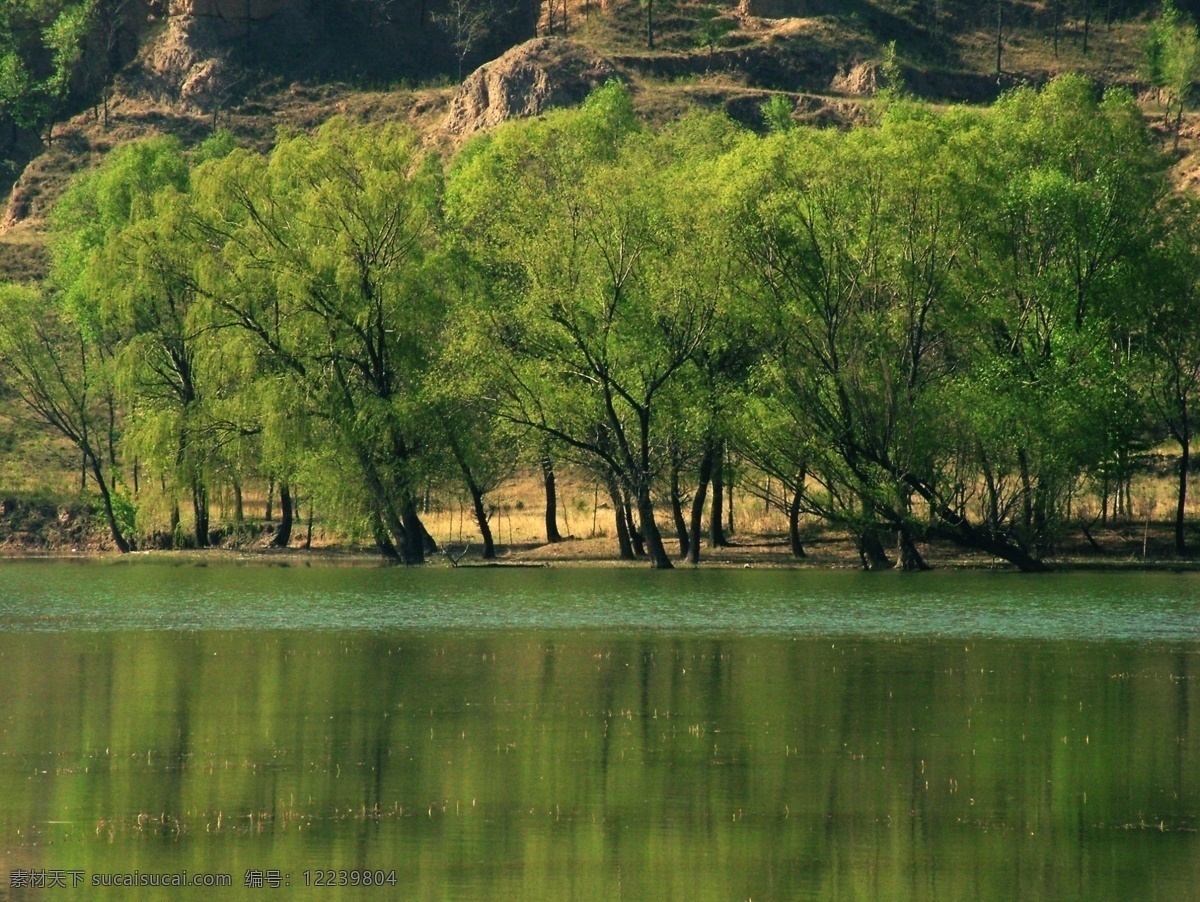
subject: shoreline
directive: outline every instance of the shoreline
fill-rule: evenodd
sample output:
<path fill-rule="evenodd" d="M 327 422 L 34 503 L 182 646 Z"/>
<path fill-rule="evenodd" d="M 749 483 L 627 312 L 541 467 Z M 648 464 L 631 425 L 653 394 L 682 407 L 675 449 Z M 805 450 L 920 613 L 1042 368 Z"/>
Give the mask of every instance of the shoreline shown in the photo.
<path fill-rule="evenodd" d="M 308 549 L 292 547 L 284 549 L 255 545 L 201 549 L 142 550 L 123 555 L 113 549 L 97 546 L 73 545 L 67 548 L 41 547 L 0 547 L 0 564 L 26 562 L 99 563 L 111 564 L 149 562 L 175 565 L 404 567 L 384 560 L 372 549 L 356 546 L 325 545 Z M 777 570 L 864 570 L 850 537 L 827 532 L 807 539 L 805 559 L 791 556 L 785 537 L 774 535 L 750 535 L 718 549 L 703 548 L 699 565 L 672 557 L 676 570 L 772 569 Z M 614 543 L 604 538 L 588 539 L 568 538 L 559 543 L 497 545 L 497 560 L 483 561 L 475 547 L 452 546 L 428 557 L 422 567 L 438 569 L 543 569 L 554 568 L 651 569 L 645 559 L 619 560 Z M 1086 545 L 1064 541 L 1061 554 L 1046 559 L 1049 572 L 1200 572 L 1200 557 L 1184 558 L 1163 551 L 1165 526 L 1156 531 L 1153 546 L 1148 539 L 1148 531 L 1136 537 L 1117 529 L 1099 537 L 1109 546 L 1098 552 Z M 930 570 L 1022 572 L 1011 563 L 941 541 L 918 544 Z"/>

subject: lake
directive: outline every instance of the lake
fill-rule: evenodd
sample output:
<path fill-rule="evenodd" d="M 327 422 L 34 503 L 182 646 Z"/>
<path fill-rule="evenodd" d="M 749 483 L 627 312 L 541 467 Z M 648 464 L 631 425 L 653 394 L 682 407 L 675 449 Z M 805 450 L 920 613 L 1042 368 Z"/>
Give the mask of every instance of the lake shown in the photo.
<path fill-rule="evenodd" d="M 861 573 L 770 570 L 655 572 L 619 569 L 391 569 L 368 567 L 121 563 L 0 563 L 0 898 L 838 899 L 1187 898 L 1200 886 L 1200 580 L 1192 574 Z M 184 879 L 229 887 L 168 889 L 143 884 Z"/>

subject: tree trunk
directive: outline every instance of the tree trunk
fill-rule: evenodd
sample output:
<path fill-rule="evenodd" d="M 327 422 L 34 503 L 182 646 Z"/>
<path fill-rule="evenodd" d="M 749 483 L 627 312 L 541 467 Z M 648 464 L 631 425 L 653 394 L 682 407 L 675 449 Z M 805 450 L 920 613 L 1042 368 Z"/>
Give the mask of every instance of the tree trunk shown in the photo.
<path fill-rule="evenodd" d="M 546 504 L 545 511 L 545 521 L 548 544 L 560 543 L 563 539 L 557 526 L 557 501 L 556 478 L 552 460 L 549 453 L 544 453 L 541 462 L 544 480 Z"/>
<path fill-rule="evenodd" d="M 415 500 L 406 493 L 402 501 L 400 514 L 402 522 L 403 532 L 401 555 L 406 565 L 416 565 L 424 563 L 427 544 L 426 539 L 426 531 L 419 517 Z"/>
<path fill-rule="evenodd" d="M 724 481 L 726 517 L 726 537 L 736 535 L 734 516 L 734 492 L 736 481 L 731 478 Z M 726 470 L 723 466 L 723 475 Z"/>
<path fill-rule="evenodd" d="M 723 443 L 717 443 L 714 453 L 712 475 L 712 502 L 710 518 L 710 527 L 709 546 L 713 548 L 727 546 L 728 542 L 723 527 L 724 464 L 725 450 Z"/>
<path fill-rule="evenodd" d="M 193 508 L 196 544 L 198 548 L 206 548 L 210 546 L 209 537 L 209 512 L 207 491 L 202 481 L 198 478 L 192 482 Z"/>
<path fill-rule="evenodd" d="M 1177 505 L 1175 521 L 1175 545 L 1176 553 L 1182 557 L 1187 556 L 1187 551 L 1185 533 L 1185 514 L 1187 495 L 1187 483 L 1190 458 L 1190 441 L 1188 424 L 1184 424 L 1182 437 L 1179 439 L 1181 448 Z"/>
<path fill-rule="evenodd" d="M 372 510 L 372 525 L 375 542 L 380 555 L 387 561 L 391 563 L 401 563 L 401 555 L 393 543 L 378 511 Z"/>
<path fill-rule="evenodd" d="M 788 507 L 789 537 L 790 551 L 795 558 L 806 558 L 806 552 L 801 541 L 799 524 L 804 487 L 805 474 L 803 470 L 798 475 L 795 489 Z"/>
<path fill-rule="evenodd" d="M 653 0 L 645 0 L 647 12 L 646 20 L 647 26 L 647 46 L 649 50 L 654 50 L 654 31 L 653 8 Z"/>
<path fill-rule="evenodd" d="M 440 547 L 435 539 L 425 526 L 416 511 L 414 506 L 414 516 L 416 516 L 420 528 L 424 549 L 426 554 L 435 554 L 440 551 Z"/>
<path fill-rule="evenodd" d="M 902 528 L 897 530 L 897 555 L 898 559 L 895 568 L 906 572 L 924 571 L 930 568 L 918 551 L 912 537 L 906 529 Z"/>
<path fill-rule="evenodd" d="M 266 495 L 265 517 L 264 518 L 266 522 L 273 522 L 273 511 L 272 507 L 273 503 L 274 487 L 275 484 L 273 475 L 268 478 L 268 485 Z"/>
<path fill-rule="evenodd" d="M 1032 482 L 1026 454 L 1023 448 L 1018 451 L 1018 460 L 1022 489 L 1022 513 L 1024 529 L 1028 530 L 1032 528 L 1033 522 L 1033 497 Z"/>
<path fill-rule="evenodd" d="M 171 506 L 169 525 L 171 536 L 172 545 L 175 547 L 184 547 L 186 542 L 181 529 L 181 516 L 178 501 L 173 498 Z"/>
<path fill-rule="evenodd" d="M 110 491 L 99 464 L 94 455 L 89 455 L 92 466 L 93 475 L 100 491 L 105 511 L 106 520 L 109 526 L 111 536 L 120 553 L 124 554 L 131 552 L 131 545 L 123 534 L 115 515 Z"/>
<path fill-rule="evenodd" d="M 244 515 L 243 494 L 241 485 L 239 479 L 233 479 L 233 487 L 235 504 L 234 519 L 236 524 L 240 526 L 244 523 Z"/>
<path fill-rule="evenodd" d="M 613 509 L 617 536 L 619 547 L 619 559 L 624 560 L 634 560 L 635 556 L 627 526 L 624 503 L 614 477 L 610 474 L 607 478 L 606 485 Z"/>
<path fill-rule="evenodd" d="M 279 484 L 280 504 L 280 522 L 271 543 L 272 547 L 285 548 L 290 544 L 291 534 L 293 526 L 293 507 L 289 484 L 282 480 Z"/>
<path fill-rule="evenodd" d="M 712 476 L 714 457 L 714 446 L 708 443 L 700 463 L 698 478 L 698 486 L 692 501 L 690 532 L 690 545 L 688 559 L 691 564 L 698 564 L 700 552 L 702 520 L 707 491 Z"/>
<path fill-rule="evenodd" d="M 628 534 L 636 556 L 640 558 L 646 556 L 646 548 L 641 529 L 634 520 L 630 500 L 627 492 L 622 490 L 622 508 L 624 512 Z"/>
<path fill-rule="evenodd" d="M 1002 72 L 1003 32 L 1003 0 L 997 0 L 996 5 L 996 71 L 997 83 L 999 83 Z"/>
<path fill-rule="evenodd" d="M 687 523 L 683 513 L 679 484 L 679 461 L 672 459 L 670 475 L 670 500 L 673 518 L 680 547 L 680 559 L 687 559 L 689 551 L 689 536 Z"/>
<path fill-rule="evenodd" d="M 873 528 L 867 528 L 859 535 L 858 549 L 863 570 L 874 571 L 892 568 L 892 564 L 887 555 L 877 530 Z"/>
<path fill-rule="evenodd" d="M 1049 532 L 1050 514 L 1049 509 L 1050 505 L 1049 490 L 1045 482 L 1040 482 L 1035 493 L 1035 500 L 1033 514 L 1034 536 L 1034 545 L 1040 556 L 1044 556 L 1052 551 L 1052 545 Z"/>
<path fill-rule="evenodd" d="M 489 520 L 484 503 L 484 496 L 472 479 L 468 486 L 471 496 L 475 515 L 482 539 L 483 545 L 482 560 L 495 560 L 496 556 L 492 533 L 490 529 Z"/>
<path fill-rule="evenodd" d="M 639 518 L 641 522 L 641 531 L 646 551 L 650 559 L 652 569 L 661 570 L 667 570 L 674 569 L 672 562 L 664 547 L 661 535 L 654 517 L 654 509 L 648 486 L 642 486 L 638 493 L 638 501 Z"/>

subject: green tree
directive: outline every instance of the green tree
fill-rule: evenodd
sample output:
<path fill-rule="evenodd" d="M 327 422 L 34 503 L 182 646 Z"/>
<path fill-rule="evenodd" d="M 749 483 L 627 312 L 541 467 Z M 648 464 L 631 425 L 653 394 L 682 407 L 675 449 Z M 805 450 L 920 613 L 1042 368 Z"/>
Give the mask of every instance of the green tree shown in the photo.
<path fill-rule="evenodd" d="M 1200 33 L 1190 18 L 1176 8 L 1172 0 L 1164 0 L 1160 14 L 1150 29 L 1145 52 L 1145 69 L 1150 82 L 1161 90 L 1166 101 L 1165 118 L 1169 121 L 1174 112 L 1174 149 L 1178 150 L 1184 112 L 1191 104 L 1195 83 L 1200 77 Z"/>
<path fill-rule="evenodd" d="M 427 439 L 422 427 L 421 392 L 434 355 L 445 309 L 439 285 L 436 226 L 440 180 L 436 161 L 423 155 L 413 134 L 399 127 L 358 128 L 334 119 L 313 136 L 284 137 L 268 159 L 239 151 L 198 171 L 198 227 L 213 259 L 203 281 L 218 327 L 247 331 L 270 359 L 277 377 L 295 385 L 311 417 L 321 420 L 355 465 L 357 495 L 382 555 L 409 563 L 420 563 L 430 542 L 415 504 Z M 322 482 L 337 480 L 338 474 L 326 472 Z"/>
<path fill-rule="evenodd" d="M 132 549 L 126 532 L 130 525 L 122 522 L 125 507 L 115 495 L 110 454 L 106 453 L 105 439 L 109 434 L 110 372 L 89 338 L 87 330 L 71 313 L 51 304 L 39 290 L 11 285 L 0 285 L 0 372 L 23 407 L 42 425 L 64 437 L 79 451 L 100 495 L 113 544 L 124 554 Z"/>
<path fill-rule="evenodd" d="M 1180 450 L 1174 522 L 1175 553 L 1185 557 L 1189 552 L 1186 540 L 1186 512 L 1192 441 L 1198 414 L 1197 404 L 1200 387 L 1200 288 L 1197 263 L 1200 252 L 1200 239 L 1196 227 L 1198 211 L 1190 200 L 1181 199 L 1174 210 L 1166 240 L 1148 258 L 1144 273 L 1145 301 L 1138 310 L 1147 318 L 1139 331 L 1145 341 L 1141 378 L 1152 409 Z"/>
<path fill-rule="evenodd" d="M 1021 89 L 1000 101 L 970 156 L 980 165 L 972 177 L 983 201 L 975 206 L 973 251 L 965 280 L 988 319 L 986 339 L 974 347 L 979 361 L 958 385 L 974 399 L 961 407 L 978 430 L 981 466 L 987 474 L 989 511 L 1015 506 L 1022 543 L 1039 553 L 1050 548 L 1078 474 L 1110 468 L 1128 459 L 1138 430 L 1129 391 L 1129 357 L 1120 322 L 1129 298 L 1139 293 L 1135 263 L 1148 253 L 1166 186 L 1162 159 L 1153 151 L 1143 119 L 1127 92 L 1110 92 L 1102 96 L 1082 78 L 1064 76 L 1040 92 Z M 1009 502 L 992 494 L 992 483 L 1003 493 L 1007 483 Z"/>
<path fill-rule="evenodd" d="M 646 551 L 654 568 L 671 567 L 654 514 L 655 483 L 666 470 L 664 411 L 671 406 L 668 400 L 693 368 L 693 357 L 711 333 L 723 287 L 708 276 L 685 240 L 695 224 L 697 195 L 681 191 L 672 169 L 679 148 L 635 129 L 627 92 L 615 84 L 593 94 L 581 110 L 557 114 L 543 122 L 512 126 L 465 154 L 464 164 L 453 172 L 449 194 L 452 221 L 494 269 L 494 305 L 482 324 L 492 338 L 492 357 L 501 372 L 500 410 L 514 423 L 540 430 L 597 462 L 600 471 L 610 473 L 634 502 Z"/>
<path fill-rule="evenodd" d="M 953 282 L 955 262 L 965 240 L 955 184 L 957 164 L 947 142 L 951 124 L 901 106 L 891 108 L 880 129 L 863 129 L 845 136 L 796 130 L 746 148 L 750 158 L 731 161 L 729 170 L 742 173 L 728 201 L 737 220 L 741 256 L 752 273 L 762 327 L 771 338 L 771 351 L 760 367 L 769 422 L 804 423 L 796 432 L 812 441 L 753 440 L 756 458 L 800 491 L 804 473 L 820 482 L 824 497 L 808 496 L 826 518 L 844 522 L 858 533 L 866 559 L 877 566 L 884 558 L 875 533 L 882 525 L 898 535 L 903 567 L 923 566 L 912 540 L 922 529 L 912 511 L 912 496 L 936 495 L 941 473 L 936 441 L 937 383 L 946 377 L 950 350 L 945 340 L 957 315 L 958 295 Z"/>
<path fill-rule="evenodd" d="M 77 182 L 59 202 L 52 225 L 53 279 L 63 288 L 66 302 L 96 333 L 106 353 L 112 356 L 128 412 L 127 434 L 140 460 L 155 464 L 166 481 L 186 488 L 192 502 L 194 542 L 200 548 L 209 544 L 209 491 L 210 451 L 220 444 L 207 402 L 207 386 L 221 366 L 208 349 L 209 325 L 200 319 L 193 247 L 187 232 L 188 165 L 177 140 L 153 139 L 127 147 L 111 156 L 100 169 Z"/>

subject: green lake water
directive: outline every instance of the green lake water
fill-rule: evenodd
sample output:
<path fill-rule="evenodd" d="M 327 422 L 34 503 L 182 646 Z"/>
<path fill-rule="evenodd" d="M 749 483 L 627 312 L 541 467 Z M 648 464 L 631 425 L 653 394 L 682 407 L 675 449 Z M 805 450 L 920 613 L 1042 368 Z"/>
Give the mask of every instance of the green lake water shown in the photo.
<path fill-rule="evenodd" d="M 529 899 L 1185 899 L 1200 891 L 1200 576 L 1189 574 L 872 574 L 800 571 L 454 570 L 121 563 L 0 565 L 0 899 L 94 898 Z M 228 889 L 103 888 L 113 874 L 144 880 L 186 873 L 189 879 L 229 874 Z M 24 888 L 26 880 L 64 882 L 66 887 Z M 385 886 L 317 886 L 376 880 Z"/>

